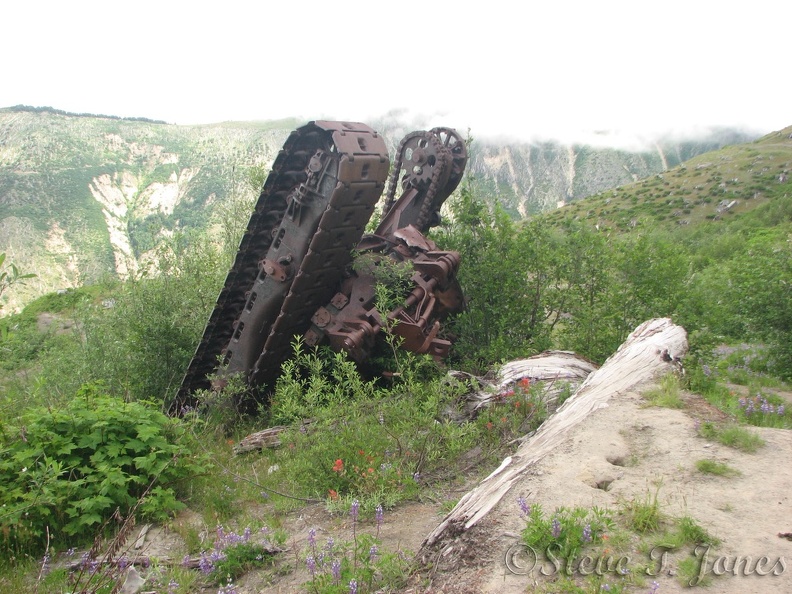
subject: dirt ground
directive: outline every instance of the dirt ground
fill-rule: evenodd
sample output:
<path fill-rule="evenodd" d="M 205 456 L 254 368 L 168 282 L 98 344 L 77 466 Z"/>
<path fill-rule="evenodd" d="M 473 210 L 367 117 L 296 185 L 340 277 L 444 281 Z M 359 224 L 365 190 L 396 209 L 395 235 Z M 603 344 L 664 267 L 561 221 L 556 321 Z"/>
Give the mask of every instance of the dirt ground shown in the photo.
<path fill-rule="evenodd" d="M 792 541 L 778 536 L 792 531 L 792 431 L 751 427 L 767 444 L 752 455 L 704 439 L 697 434 L 696 422 L 725 420 L 725 415 L 698 396 L 686 395 L 685 409 L 651 408 L 640 394 L 651 385 L 645 385 L 641 391 L 612 396 L 607 407 L 594 412 L 573 431 L 562 446 L 531 468 L 483 521 L 450 543 L 431 558 L 423 558 L 431 567 L 413 576 L 401 593 L 517 593 L 534 591 L 542 583 L 551 591 L 555 575 L 541 577 L 536 569 L 526 576 L 509 572 L 504 559 L 525 524 L 516 501 L 522 495 L 529 504 L 539 503 L 546 512 L 558 507 L 593 506 L 615 510 L 626 501 L 643 500 L 657 492 L 662 511 L 668 519 L 689 515 L 721 542 L 717 548 L 697 548 L 697 564 L 710 584 L 685 585 L 678 574 L 678 563 L 693 550 L 670 551 L 661 570 L 625 591 L 649 592 L 654 579 L 659 585 L 656 593 L 707 592 L 723 594 L 792 593 Z M 281 525 L 289 535 L 282 561 L 293 569 L 275 577 L 271 572 L 250 572 L 236 583 L 238 594 L 276 594 L 306 591 L 300 587 L 309 579 L 304 560 L 309 528 L 316 528 L 319 543 L 331 536 L 339 541 L 352 539 L 349 517 L 331 516 L 322 505 L 312 505 L 285 515 Z M 459 499 L 466 489 L 453 493 L 438 494 L 437 502 L 403 505 L 387 513 L 380 531 L 381 550 L 401 550 L 411 556 L 419 552 L 424 538 L 438 525 L 450 506 L 445 501 Z M 171 531 L 152 530 L 148 553 L 180 558 L 182 545 Z M 695 469 L 695 461 L 706 458 L 725 463 L 742 473 L 731 477 L 702 474 Z M 621 567 L 643 572 L 649 552 L 628 553 Z M 614 573 L 603 575 L 603 582 L 615 584 L 620 578 Z M 364 524 L 359 530 L 373 534 L 374 526 Z"/>

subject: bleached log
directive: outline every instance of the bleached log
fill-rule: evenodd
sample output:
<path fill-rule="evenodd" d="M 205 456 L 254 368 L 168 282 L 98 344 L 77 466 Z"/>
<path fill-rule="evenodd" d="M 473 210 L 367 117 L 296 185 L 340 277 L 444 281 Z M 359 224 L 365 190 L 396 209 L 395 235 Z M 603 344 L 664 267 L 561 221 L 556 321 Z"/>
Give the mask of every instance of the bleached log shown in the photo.
<path fill-rule="evenodd" d="M 280 434 L 288 428 L 285 426 L 274 426 L 247 436 L 241 440 L 233 448 L 235 454 L 238 454 L 266 448 L 275 448 L 280 446 Z"/>
<path fill-rule="evenodd" d="M 531 385 L 542 384 L 542 397 L 545 403 L 549 405 L 555 401 L 562 390 L 567 389 L 575 391 L 591 373 L 597 369 L 596 364 L 574 353 L 567 351 L 547 351 L 533 357 L 512 361 L 504 365 L 498 370 L 495 380 L 490 382 L 483 378 L 477 378 L 482 389 L 467 395 L 465 407 L 468 417 L 474 417 L 480 409 L 488 405 L 502 393 L 512 387 L 521 380 L 528 379 Z"/>
<path fill-rule="evenodd" d="M 571 430 L 594 411 L 607 406 L 610 398 L 634 389 L 637 385 L 650 380 L 660 373 L 674 368 L 687 349 L 687 339 L 685 330 L 668 319 L 651 319 L 634 330 L 614 354 L 596 371 L 589 376 L 578 389 L 539 429 L 533 436 L 522 444 L 514 455 L 506 458 L 497 469 L 463 497 L 455 507 L 427 537 L 422 544 L 420 555 L 438 547 L 448 537 L 454 537 L 468 530 L 482 520 L 501 500 L 526 471 L 570 436 Z"/>

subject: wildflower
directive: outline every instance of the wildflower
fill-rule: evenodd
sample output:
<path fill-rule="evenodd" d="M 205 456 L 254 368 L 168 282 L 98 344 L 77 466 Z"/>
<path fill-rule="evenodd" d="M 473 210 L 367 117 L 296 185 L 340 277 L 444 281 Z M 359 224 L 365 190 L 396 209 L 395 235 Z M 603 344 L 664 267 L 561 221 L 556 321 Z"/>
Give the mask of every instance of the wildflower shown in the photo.
<path fill-rule="evenodd" d="M 343 469 L 343 463 L 342 459 L 337 459 L 334 464 L 332 468 L 333 472 L 338 472 L 340 473 Z"/>
<path fill-rule="evenodd" d="M 375 512 L 375 521 L 377 529 L 377 533 L 379 533 L 379 530 L 383 522 L 383 510 L 382 505 L 377 505 Z"/>
<path fill-rule="evenodd" d="M 316 540 L 315 542 L 316 533 L 316 529 L 312 527 L 313 528 L 309 529 L 308 536 L 308 542 L 312 549 L 315 548 Z"/>
<path fill-rule="evenodd" d="M 530 507 L 527 502 L 525 498 L 521 496 L 517 501 L 522 515 L 526 516 L 530 515 Z"/>
<path fill-rule="evenodd" d="M 349 594 L 357 594 L 358 590 L 358 586 L 357 581 L 354 579 L 349 582 Z"/>
<path fill-rule="evenodd" d="M 76 551 L 75 548 L 69 548 L 66 553 L 66 555 L 70 557 L 74 555 Z"/>
<path fill-rule="evenodd" d="M 189 554 L 185 554 L 185 556 L 183 557 L 181 565 L 184 567 L 189 567 L 191 560 Z"/>
<path fill-rule="evenodd" d="M 528 390 L 530 387 L 530 380 L 528 377 L 524 377 L 519 381 L 519 385 L 522 390 Z"/>
<path fill-rule="evenodd" d="M 369 554 L 369 559 L 370 563 L 375 561 L 377 556 L 378 556 L 378 548 L 375 544 L 370 547 Z"/>
<path fill-rule="evenodd" d="M 413 473 L 413 477 L 412 477 L 415 482 L 417 482 L 419 481 L 421 477 L 420 473 L 416 471 L 416 472 Z"/>
<path fill-rule="evenodd" d="M 341 565 L 340 561 L 336 559 L 332 562 L 331 569 L 332 574 L 336 584 L 339 582 L 341 574 Z"/>
<path fill-rule="evenodd" d="M 306 564 L 308 569 L 311 574 L 312 577 L 314 577 L 316 573 L 317 568 L 315 558 L 312 556 L 308 556 L 306 559 Z"/>
<path fill-rule="evenodd" d="M 328 494 L 330 499 L 335 501 L 336 500 L 338 499 L 338 493 L 337 491 L 333 489 L 329 489 L 329 490 Z"/>
<path fill-rule="evenodd" d="M 168 584 L 168 594 L 176 594 L 179 588 L 179 583 L 173 579 L 171 579 Z"/>
<path fill-rule="evenodd" d="M 583 541 L 587 543 L 592 541 L 591 527 L 590 524 L 586 524 L 584 528 L 582 537 Z"/>
<path fill-rule="evenodd" d="M 651 585 L 651 588 L 649 594 L 656 594 L 660 586 L 660 585 L 657 581 L 653 581 Z"/>
<path fill-rule="evenodd" d="M 334 540 L 332 536 L 329 536 L 325 547 L 328 552 L 332 552 L 334 545 Z"/>
<path fill-rule="evenodd" d="M 200 556 L 199 565 L 198 565 L 201 572 L 207 575 L 211 572 L 214 566 L 212 560 L 207 556 L 205 552 L 202 552 Z"/>
<path fill-rule="evenodd" d="M 558 518 L 554 518 L 552 524 L 552 536 L 557 539 L 560 535 L 561 531 L 561 527 L 560 522 Z"/>
<path fill-rule="evenodd" d="M 607 592 L 611 590 L 611 589 L 610 585 L 606 583 L 607 584 L 603 584 L 601 587 L 602 590 Z"/>
<path fill-rule="evenodd" d="M 354 523 L 358 520 L 359 507 L 360 503 L 356 498 L 352 503 L 350 509 L 350 515 Z"/>
<path fill-rule="evenodd" d="M 783 416 L 785 411 L 785 406 L 782 404 L 781 404 L 777 406 L 776 412 L 779 416 Z"/>

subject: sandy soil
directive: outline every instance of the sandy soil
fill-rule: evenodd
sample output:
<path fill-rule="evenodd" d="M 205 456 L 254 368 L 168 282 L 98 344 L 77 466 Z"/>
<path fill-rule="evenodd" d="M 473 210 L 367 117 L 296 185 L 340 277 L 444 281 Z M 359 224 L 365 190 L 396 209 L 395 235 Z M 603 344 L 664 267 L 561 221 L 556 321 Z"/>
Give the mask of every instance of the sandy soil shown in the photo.
<path fill-rule="evenodd" d="M 609 407 L 593 412 L 563 445 L 531 470 L 479 527 L 472 528 L 457 544 L 469 554 L 452 554 L 447 566 L 440 558 L 430 588 L 414 588 L 413 592 L 496 592 L 504 594 L 533 591 L 538 581 L 551 582 L 555 577 L 542 578 L 535 569 L 530 575 L 515 575 L 506 568 L 505 554 L 525 524 L 515 500 L 522 495 L 530 503 L 540 503 L 545 512 L 563 506 L 597 506 L 616 510 L 625 501 L 646 499 L 658 490 L 662 511 L 669 517 L 691 516 L 722 544 L 709 550 L 704 547 L 697 549 L 698 565 L 711 582 L 709 586 L 682 584 L 676 569 L 680 560 L 695 553 L 690 549 L 669 552 L 665 567 L 655 576 L 645 576 L 644 585 L 631 591 L 648 592 L 654 579 L 659 583 L 658 593 L 701 591 L 729 594 L 792 592 L 792 542 L 777 535 L 792 531 L 792 431 L 753 427 L 767 445 L 752 455 L 698 437 L 695 421 L 722 420 L 725 416 L 699 397 L 687 395 L 687 408 L 680 410 L 649 407 L 639 393 L 633 392 L 610 399 Z M 741 476 L 725 477 L 702 474 L 695 469 L 695 461 L 706 458 L 724 462 L 740 471 Z M 646 553 L 627 553 L 629 559 L 623 566 L 642 571 L 649 559 Z M 605 575 L 604 581 L 613 584 L 619 579 L 615 574 Z M 738 558 L 746 562 L 733 569 Z M 550 574 L 553 565 L 544 564 Z"/>

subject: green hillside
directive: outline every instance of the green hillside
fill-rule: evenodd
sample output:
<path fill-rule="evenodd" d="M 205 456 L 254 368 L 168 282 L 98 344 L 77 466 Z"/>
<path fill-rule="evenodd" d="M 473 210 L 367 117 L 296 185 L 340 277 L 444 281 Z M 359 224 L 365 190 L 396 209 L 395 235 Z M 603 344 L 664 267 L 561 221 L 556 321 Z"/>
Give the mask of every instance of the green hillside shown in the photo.
<path fill-rule="evenodd" d="M 597 225 L 599 229 L 621 232 L 636 229 L 693 225 L 704 222 L 716 223 L 749 211 L 792 192 L 792 126 L 749 143 L 730 146 L 694 157 L 664 173 L 602 192 L 553 212 L 546 220 L 555 223 L 572 220 L 587 221 Z"/>

